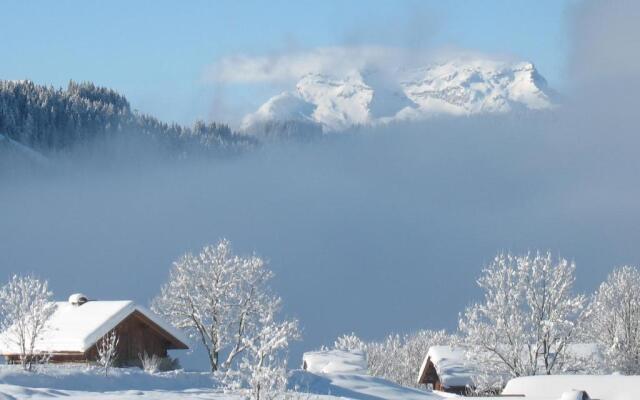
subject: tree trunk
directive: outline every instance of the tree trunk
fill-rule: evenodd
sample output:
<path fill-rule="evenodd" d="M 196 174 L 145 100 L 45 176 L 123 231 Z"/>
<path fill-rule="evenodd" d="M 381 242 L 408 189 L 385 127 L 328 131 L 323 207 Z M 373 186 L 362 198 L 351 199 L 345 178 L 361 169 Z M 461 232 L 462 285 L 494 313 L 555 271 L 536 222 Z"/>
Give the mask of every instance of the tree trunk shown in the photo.
<path fill-rule="evenodd" d="M 212 350 L 209 354 L 210 364 L 212 373 L 217 371 L 218 369 L 218 364 L 219 352 L 214 350 Z"/>

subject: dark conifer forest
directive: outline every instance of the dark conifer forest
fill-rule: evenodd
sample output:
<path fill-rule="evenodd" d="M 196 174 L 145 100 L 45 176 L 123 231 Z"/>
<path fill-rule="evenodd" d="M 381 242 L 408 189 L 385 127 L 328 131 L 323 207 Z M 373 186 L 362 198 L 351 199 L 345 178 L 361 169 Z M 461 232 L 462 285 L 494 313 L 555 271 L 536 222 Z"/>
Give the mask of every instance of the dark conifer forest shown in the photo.
<path fill-rule="evenodd" d="M 125 97 L 111 89 L 97 86 L 89 82 L 80 83 L 71 81 L 65 89 L 35 84 L 31 81 L 0 81 L 0 134 L 20 144 L 44 154 L 69 152 L 90 145 L 98 140 L 119 139 L 132 139 L 138 142 L 156 146 L 174 156 L 182 156 L 194 153 L 208 153 L 219 154 L 240 151 L 252 146 L 256 141 L 251 137 L 236 133 L 225 124 L 196 121 L 192 127 L 185 127 L 175 123 L 165 123 L 152 116 L 134 111 Z"/>

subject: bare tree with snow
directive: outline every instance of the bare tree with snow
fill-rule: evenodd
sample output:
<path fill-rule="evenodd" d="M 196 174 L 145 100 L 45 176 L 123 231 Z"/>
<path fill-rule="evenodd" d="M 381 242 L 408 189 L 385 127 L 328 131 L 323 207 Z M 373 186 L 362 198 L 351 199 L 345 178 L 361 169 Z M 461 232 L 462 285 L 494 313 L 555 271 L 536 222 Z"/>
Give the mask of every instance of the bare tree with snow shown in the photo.
<path fill-rule="evenodd" d="M 21 364 L 24 369 L 29 371 L 33 370 L 33 365 L 41 359 L 46 359 L 46 355 L 35 352 L 37 342 L 47 326 L 47 322 L 55 310 L 55 304 L 52 300 L 52 294 L 49 290 L 47 281 L 42 281 L 30 275 L 26 276 L 14 275 L 7 284 L 0 288 L 0 327 L 4 333 L 5 340 L 18 347 Z"/>
<path fill-rule="evenodd" d="M 100 340 L 97 346 L 98 359 L 97 360 L 98 364 L 104 368 L 105 376 L 108 376 L 110 368 L 114 366 L 117 359 L 117 349 L 119 341 L 118 335 L 115 330 L 112 330 Z"/>
<path fill-rule="evenodd" d="M 287 349 L 290 341 L 300 339 L 300 333 L 298 327 L 298 322 L 294 320 L 279 322 L 274 320 L 280 304 L 273 304 L 264 310 L 260 323 L 261 327 L 255 336 L 245 339 L 247 351 L 243 354 L 240 366 L 241 375 L 249 388 L 250 397 L 255 400 L 274 397 L 285 390 L 287 381 L 286 360 L 282 353 Z"/>
<path fill-rule="evenodd" d="M 148 354 L 146 351 L 138 354 L 138 358 L 141 364 L 142 369 L 146 372 L 151 373 L 149 374 L 154 374 L 161 370 L 162 358 L 155 354 Z"/>
<path fill-rule="evenodd" d="M 575 265 L 562 258 L 554 260 L 550 253 L 527 254 L 523 256 L 501 253 L 484 269 L 478 284 L 484 291 L 484 301 L 467 308 L 459 320 L 459 329 L 463 335 L 462 340 L 468 349 L 468 355 L 490 376 L 521 376 L 541 374 L 551 374 L 563 370 L 566 361 L 565 352 L 575 333 L 575 327 L 582 314 L 585 303 L 585 296 L 572 294 Z"/>
<path fill-rule="evenodd" d="M 354 332 L 350 334 L 345 334 L 337 338 L 334 342 L 334 348 L 338 350 L 353 352 L 354 351 L 362 351 L 366 352 L 366 348 L 367 344 L 358 337 Z"/>
<path fill-rule="evenodd" d="M 168 281 L 161 289 L 160 295 L 155 298 L 152 304 L 152 309 L 166 318 L 177 327 L 185 329 L 207 349 L 212 372 L 228 370 L 237 360 L 242 353 L 250 347 L 254 338 L 259 338 L 264 326 L 263 317 L 266 313 L 279 307 L 280 299 L 269 291 L 268 283 L 273 275 L 262 258 L 253 255 L 243 257 L 232 254 L 230 242 L 224 239 L 214 246 L 205 246 L 198 255 L 186 254 L 174 263 Z"/>
<path fill-rule="evenodd" d="M 598 288 L 591 301 L 588 308 L 588 316 L 585 325 L 585 332 L 589 335 L 589 339 L 601 344 L 604 349 L 605 362 L 610 369 L 626 374 L 635 375 L 640 373 L 640 272 L 637 268 L 630 266 L 624 266 L 614 270 Z"/>

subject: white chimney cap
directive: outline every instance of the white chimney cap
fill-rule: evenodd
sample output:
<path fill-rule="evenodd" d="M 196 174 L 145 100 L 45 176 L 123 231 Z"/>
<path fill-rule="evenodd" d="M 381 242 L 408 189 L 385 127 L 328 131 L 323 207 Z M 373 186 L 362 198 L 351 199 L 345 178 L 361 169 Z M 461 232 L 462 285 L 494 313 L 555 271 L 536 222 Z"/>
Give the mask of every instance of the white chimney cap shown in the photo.
<path fill-rule="evenodd" d="M 68 299 L 68 302 L 74 305 L 81 305 L 87 302 L 89 298 L 85 295 L 81 293 L 73 293 L 75 294 L 70 295 Z"/>

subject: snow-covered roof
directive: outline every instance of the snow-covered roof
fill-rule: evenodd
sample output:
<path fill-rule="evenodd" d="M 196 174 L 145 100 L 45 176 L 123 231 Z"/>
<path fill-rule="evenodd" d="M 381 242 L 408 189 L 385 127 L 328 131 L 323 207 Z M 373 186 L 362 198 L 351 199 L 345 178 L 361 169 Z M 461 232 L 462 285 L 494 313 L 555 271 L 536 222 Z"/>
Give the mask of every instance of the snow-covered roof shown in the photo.
<path fill-rule="evenodd" d="M 313 373 L 336 373 L 363 374 L 367 374 L 367 360 L 364 352 L 358 351 L 328 350 L 308 352 L 303 354 L 303 362 L 306 370 Z"/>
<path fill-rule="evenodd" d="M 80 305 L 75 305 L 68 302 L 55 302 L 56 308 L 47 325 L 46 329 L 36 343 L 35 352 L 84 352 L 131 314 L 137 311 L 161 328 L 178 341 L 186 346 L 188 341 L 183 333 L 149 310 L 130 301 L 89 301 Z M 19 352 L 15 343 L 10 340 L 5 332 L 0 335 L 0 354 L 14 354 Z"/>
<path fill-rule="evenodd" d="M 473 384 L 472 378 L 474 370 L 466 358 L 464 348 L 448 346 L 431 346 L 428 351 L 422 364 L 419 373 L 419 382 L 426 373 L 429 361 L 433 364 L 439 377 L 441 384 L 447 387 L 462 387 L 469 386 Z"/>

